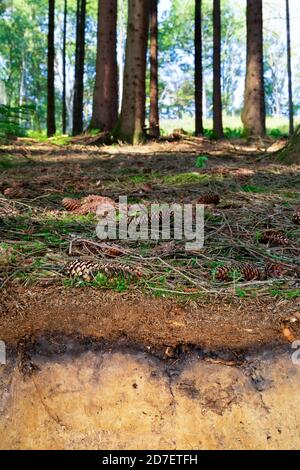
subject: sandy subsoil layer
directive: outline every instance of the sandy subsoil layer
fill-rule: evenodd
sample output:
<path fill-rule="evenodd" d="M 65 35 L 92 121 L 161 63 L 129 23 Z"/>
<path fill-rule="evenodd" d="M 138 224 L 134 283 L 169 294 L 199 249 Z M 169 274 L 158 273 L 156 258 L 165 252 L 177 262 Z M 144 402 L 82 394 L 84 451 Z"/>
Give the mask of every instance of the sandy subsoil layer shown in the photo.
<path fill-rule="evenodd" d="M 291 350 L 275 355 L 269 352 L 245 358 L 245 362 L 238 367 L 206 362 L 193 354 L 180 365 L 177 360 L 167 364 L 144 353 L 104 352 L 86 351 L 79 354 L 68 353 L 47 355 L 45 349 L 33 357 L 38 369 L 31 377 L 24 379 L 10 356 L 7 366 L 0 366 L 0 449 L 220 449 L 300 449 L 300 399 L 299 390 L 300 368 L 291 362 Z"/>

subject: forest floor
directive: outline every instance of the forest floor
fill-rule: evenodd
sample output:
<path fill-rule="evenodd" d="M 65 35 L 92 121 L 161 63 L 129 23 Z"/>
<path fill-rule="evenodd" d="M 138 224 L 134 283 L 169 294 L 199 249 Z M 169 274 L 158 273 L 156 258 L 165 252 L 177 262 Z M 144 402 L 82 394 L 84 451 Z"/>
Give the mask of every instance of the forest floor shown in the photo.
<path fill-rule="evenodd" d="M 205 139 L 187 138 L 177 142 L 152 143 L 142 146 L 104 146 L 86 145 L 84 140 L 66 145 L 39 143 L 31 139 L 20 139 L 0 147 L 0 338 L 15 346 L 24 337 L 32 338 L 42 333 L 77 335 L 111 343 L 122 341 L 173 357 L 191 346 L 211 349 L 240 349 L 290 341 L 300 335 L 300 262 L 299 227 L 291 222 L 294 211 L 300 204 L 300 166 L 282 166 L 275 161 L 274 153 L 284 142 L 263 142 L 251 145 L 242 140 L 215 142 Z M 117 247 L 104 246 L 96 236 L 96 217 L 94 213 L 86 214 L 66 210 L 62 204 L 63 198 L 81 198 L 91 195 L 107 196 L 117 203 L 119 196 L 128 196 L 129 203 L 196 203 L 207 191 L 220 195 L 220 203 L 205 205 L 205 238 L 204 249 L 186 252 L 184 241 L 113 241 Z M 119 274 L 111 278 L 101 273 L 88 282 L 69 278 L 65 269 L 66 263 L 78 259 L 115 265 L 121 263 L 142 273 L 139 277 Z M 220 268 L 237 262 L 251 264 L 251 269 L 259 269 L 260 278 L 249 281 L 234 269 L 228 278 L 221 279 L 218 275 Z M 272 228 L 279 236 L 262 244 L 264 234 Z"/>

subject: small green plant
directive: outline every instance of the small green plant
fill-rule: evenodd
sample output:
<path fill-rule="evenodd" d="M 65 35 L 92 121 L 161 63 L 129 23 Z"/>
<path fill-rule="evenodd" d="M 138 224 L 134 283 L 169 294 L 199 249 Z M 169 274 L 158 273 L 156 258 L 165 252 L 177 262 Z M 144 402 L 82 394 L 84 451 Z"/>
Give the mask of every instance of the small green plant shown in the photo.
<path fill-rule="evenodd" d="M 204 155 L 201 155 L 196 158 L 195 166 L 200 169 L 202 169 L 206 168 L 208 160 L 208 157 Z"/>
<path fill-rule="evenodd" d="M 243 185 L 242 188 L 244 192 L 253 193 L 262 193 L 266 192 L 266 190 L 265 188 L 253 185 Z"/>
<path fill-rule="evenodd" d="M 236 295 L 240 298 L 245 298 L 247 295 L 247 291 L 243 289 L 237 287 L 235 290 Z"/>
<path fill-rule="evenodd" d="M 275 297 L 279 297 L 284 298 L 288 300 L 292 300 L 300 297 L 300 289 L 295 289 L 289 290 L 277 288 L 274 288 L 270 290 L 271 295 Z"/>

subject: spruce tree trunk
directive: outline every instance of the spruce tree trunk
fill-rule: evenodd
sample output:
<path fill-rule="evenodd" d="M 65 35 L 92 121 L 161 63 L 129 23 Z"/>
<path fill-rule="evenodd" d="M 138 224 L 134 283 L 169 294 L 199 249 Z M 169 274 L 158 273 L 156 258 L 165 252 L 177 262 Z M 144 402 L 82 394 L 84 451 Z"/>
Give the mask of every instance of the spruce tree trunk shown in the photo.
<path fill-rule="evenodd" d="M 244 107 L 242 115 L 242 119 L 245 131 L 248 136 L 264 136 L 266 132 L 265 115 L 264 75 L 263 74 L 263 19 L 262 0 L 247 0 L 247 58 L 245 86 Z"/>
<path fill-rule="evenodd" d="M 290 138 L 290 139 L 287 145 L 283 150 L 279 152 L 277 160 L 278 159 L 281 163 L 292 164 L 300 164 L 300 126 L 297 127 L 297 128 Z"/>
<path fill-rule="evenodd" d="M 289 108 L 289 131 L 290 135 L 292 135 L 294 131 L 294 120 L 293 103 L 292 82 L 292 78 L 291 55 L 291 42 L 290 21 L 290 17 L 289 0 L 286 0 L 286 20 L 287 42 L 287 60 L 288 82 L 288 86 Z"/>
<path fill-rule="evenodd" d="M 150 126 L 149 135 L 155 138 L 158 138 L 160 134 L 159 123 L 159 116 L 158 93 L 158 0 L 150 0 L 150 115 L 149 120 Z"/>
<path fill-rule="evenodd" d="M 66 50 L 67 28 L 67 0 L 65 0 L 64 3 L 64 10 L 63 31 L 63 50 L 62 54 L 63 70 L 63 82 L 62 103 L 62 133 L 66 135 L 66 119 L 67 115 L 66 104 Z"/>
<path fill-rule="evenodd" d="M 195 38 L 194 36 L 195 43 L 194 48 L 195 46 L 195 132 L 196 136 L 203 135 L 203 78 L 202 55 L 202 0 L 195 0 Z"/>
<path fill-rule="evenodd" d="M 92 121 L 91 119 L 91 128 L 103 131 L 112 131 L 117 123 L 118 113 L 118 77 L 117 54 L 117 0 L 99 0 L 98 5 L 98 33 L 95 88 L 94 91 Z"/>
<path fill-rule="evenodd" d="M 49 138 L 54 135 L 56 131 L 55 116 L 55 74 L 54 70 L 55 52 L 54 38 L 55 24 L 55 0 L 49 0 L 48 25 L 48 65 L 47 88 L 47 93 L 48 97 L 47 104 L 47 134 Z"/>
<path fill-rule="evenodd" d="M 73 111 L 73 135 L 77 135 L 83 132 L 83 106 L 84 84 L 84 70 L 85 48 L 85 33 L 86 11 L 86 0 L 77 0 L 77 13 L 76 36 L 75 70 L 74 90 Z"/>
<path fill-rule="evenodd" d="M 222 106 L 221 85 L 221 9 L 220 0 L 214 0 L 213 5 L 213 131 L 215 138 L 223 138 Z"/>
<path fill-rule="evenodd" d="M 127 29 L 126 52 L 123 89 L 123 95 L 121 113 L 118 128 L 118 133 L 120 137 L 130 143 L 138 143 L 143 141 L 145 137 L 145 84 L 146 62 L 148 32 L 149 4 L 149 0 L 128 0 L 128 24 Z"/>

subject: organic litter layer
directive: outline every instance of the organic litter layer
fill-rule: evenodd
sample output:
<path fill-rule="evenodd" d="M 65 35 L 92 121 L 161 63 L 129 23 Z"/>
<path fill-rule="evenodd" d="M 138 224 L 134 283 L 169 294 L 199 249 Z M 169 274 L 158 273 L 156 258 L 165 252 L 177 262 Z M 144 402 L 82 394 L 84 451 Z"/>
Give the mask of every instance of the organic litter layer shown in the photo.
<path fill-rule="evenodd" d="M 193 301 L 177 303 L 173 300 L 152 298 L 138 294 L 121 294 L 89 288 L 61 288 L 53 286 L 47 288 L 35 287 L 9 287 L 0 292 L 0 339 L 15 347 L 24 336 L 34 339 L 43 334 L 59 333 L 69 335 L 80 335 L 112 344 L 122 340 L 131 345 L 137 345 L 146 350 L 154 349 L 159 350 L 180 345 L 192 345 L 210 350 L 226 349 L 235 350 L 256 349 L 268 345 L 285 344 L 289 341 L 283 333 L 287 318 L 299 315 L 300 309 L 300 300 L 296 299 L 292 301 L 259 298 L 245 299 L 217 297 L 207 297 Z M 295 321 L 287 325 L 291 335 L 288 339 L 300 337 L 300 321 Z"/>

